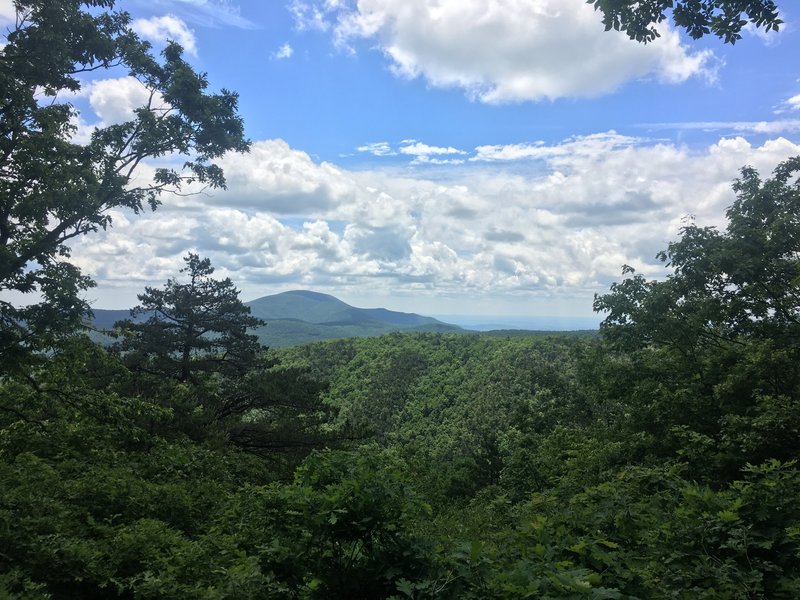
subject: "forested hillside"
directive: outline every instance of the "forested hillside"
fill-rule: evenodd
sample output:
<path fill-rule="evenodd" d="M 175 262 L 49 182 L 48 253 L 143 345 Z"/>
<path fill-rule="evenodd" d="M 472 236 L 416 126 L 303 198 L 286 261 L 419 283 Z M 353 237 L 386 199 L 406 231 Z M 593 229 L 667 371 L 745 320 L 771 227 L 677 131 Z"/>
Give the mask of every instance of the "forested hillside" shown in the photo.
<path fill-rule="evenodd" d="M 265 322 L 241 302 L 236 282 L 215 272 L 210 259 L 190 250 L 164 284 L 144 287 L 130 316 L 113 323 L 114 344 L 102 346 L 88 338 L 86 293 L 95 283 L 70 262 L 70 240 L 107 229 L 117 208 L 136 213 L 159 206 L 162 193 L 227 185 L 218 158 L 248 148 L 234 92 L 209 93 L 206 75 L 194 71 L 173 42 L 159 55 L 130 28 L 130 17 L 105 0 L 16 0 L 14 24 L 0 52 L 0 291 L 11 292 L 0 301 L 0 599 L 453 599 L 762 599 L 800 598 L 800 156 L 763 175 L 742 167 L 723 228 L 703 227 L 689 220 L 659 257 L 665 268 L 651 279 L 622 264 L 622 279 L 594 299 L 594 308 L 605 316 L 599 335 L 487 336 L 431 332 L 401 333 L 267 349 L 252 332 Z M 83 73 L 120 67 L 145 88 L 149 99 L 122 124 L 98 124 L 84 144 L 72 138 L 79 114 L 59 92 L 80 92 Z M 734 42 L 747 21 L 775 29 L 781 22 L 772 1 L 678 3 L 674 20 L 696 38 L 708 32 Z M 646 13 L 635 4 L 594 0 L 607 25 L 649 42 L 671 1 L 660 0 Z M 137 179 L 142 161 L 169 156 L 186 162 L 168 162 Z M 34 298 L 28 303 L 12 303 L 13 294 Z"/>

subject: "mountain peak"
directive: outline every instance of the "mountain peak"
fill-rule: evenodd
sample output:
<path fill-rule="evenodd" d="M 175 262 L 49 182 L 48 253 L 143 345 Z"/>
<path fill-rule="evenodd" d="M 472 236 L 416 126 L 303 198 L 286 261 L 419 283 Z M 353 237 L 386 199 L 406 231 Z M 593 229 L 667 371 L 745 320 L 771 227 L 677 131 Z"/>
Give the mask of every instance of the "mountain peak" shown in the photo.
<path fill-rule="evenodd" d="M 268 322 L 276 320 L 300 320 L 317 324 L 351 324 L 377 321 L 405 328 L 424 325 L 443 324 L 438 320 L 413 313 L 406 313 L 380 308 L 367 309 L 354 307 L 331 295 L 308 290 L 294 290 L 263 297 L 246 303 L 251 309 L 251 314 Z"/>
<path fill-rule="evenodd" d="M 342 302 L 338 300 L 338 299 L 331 295 L 313 291 L 309 290 L 293 290 L 282 293 L 284 294 L 276 294 L 277 296 L 284 295 L 289 295 L 298 296 L 318 301 L 332 301 Z"/>

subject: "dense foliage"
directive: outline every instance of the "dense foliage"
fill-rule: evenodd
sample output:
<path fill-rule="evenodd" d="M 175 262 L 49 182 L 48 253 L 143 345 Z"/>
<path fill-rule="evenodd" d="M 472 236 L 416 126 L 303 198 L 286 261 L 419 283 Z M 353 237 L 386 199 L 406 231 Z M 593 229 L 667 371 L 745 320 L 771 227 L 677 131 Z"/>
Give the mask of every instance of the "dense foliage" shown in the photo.
<path fill-rule="evenodd" d="M 306 451 L 282 456 L 277 446 L 256 454 L 235 444 L 236 425 L 209 418 L 215 404 L 229 392 L 222 382 L 153 382 L 133 393 L 145 380 L 99 346 L 79 338 L 51 357 L 32 382 L 8 378 L 2 384 L 0 591 L 17 598 L 130 597 L 187 598 L 525 598 L 794 597 L 798 592 L 800 537 L 800 473 L 792 460 L 745 455 L 743 444 L 792 427 L 797 411 L 756 413 L 747 424 L 725 413 L 739 438 L 707 440 L 668 401 L 682 399 L 687 391 L 663 377 L 676 363 L 623 354 L 593 340 L 564 337 L 498 338 L 433 334 L 393 334 L 382 338 L 346 340 L 273 351 L 267 360 L 277 381 L 291 372 L 329 386 L 312 390 L 327 415 L 295 439 L 341 448 L 313 451 L 291 475 Z M 725 450 L 737 439 L 740 469 L 733 468 Z M 276 386 L 264 394 L 277 404 L 280 391 Z M 726 412 L 708 399 L 707 411 Z M 270 415 L 268 424 L 277 428 L 282 420 Z M 288 419 L 307 419 L 297 410 Z"/>

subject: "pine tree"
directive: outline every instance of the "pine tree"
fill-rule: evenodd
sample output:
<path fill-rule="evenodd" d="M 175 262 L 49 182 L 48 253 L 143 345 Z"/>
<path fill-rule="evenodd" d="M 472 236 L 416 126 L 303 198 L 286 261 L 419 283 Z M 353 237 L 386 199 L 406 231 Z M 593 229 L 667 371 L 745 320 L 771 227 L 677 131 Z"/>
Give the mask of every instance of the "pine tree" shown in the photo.
<path fill-rule="evenodd" d="M 250 315 L 250 309 L 241 302 L 238 291 L 230 279 L 218 280 L 210 278 L 214 271 L 209 259 L 190 252 L 184 259 L 187 266 L 179 271 L 189 276 L 186 284 L 171 278 L 162 289 L 148 287 L 138 297 L 141 304 L 130 311 L 133 319 L 116 323 L 124 338 L 116 347 L 125 354 L 126 362 L 133 368 L 164 375 L 184 382 L 190 380 L 196 372 L 217 372 L 230 375 L 244 372 L 254 364 L 261 347 L 256 336 L 247 333 L 248 329 L 264 325 L 263 321 Z M 136 318 L 150 314 L 145 321 Z"/>

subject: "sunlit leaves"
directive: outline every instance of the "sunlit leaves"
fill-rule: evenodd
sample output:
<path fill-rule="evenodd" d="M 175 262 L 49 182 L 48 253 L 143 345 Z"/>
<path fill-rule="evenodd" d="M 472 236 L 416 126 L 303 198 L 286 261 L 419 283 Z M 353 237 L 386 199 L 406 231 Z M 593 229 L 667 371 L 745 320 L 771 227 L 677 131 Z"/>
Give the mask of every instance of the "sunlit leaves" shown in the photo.
<path fill-rule="evenodd" d="M 778 8 L 773 0 L 651 0 L 644 2 L 632 0 L 586 0 L 603 14 L 603 23 L 607 31 L 612 29 L 625 32 L 631 39 L 644 43 L 652 42 L 660 36 L 658 25 L 667 20 L 670 14 L 675 25 L 683 29 L 695 40 L 707 35 L 715 35 L 731 45 L 742 38 L 741 31 L 750 22 L 757 27 L 764 27 L 766 31 L 778 30 L 783 21 L 779 16 Z"/>

